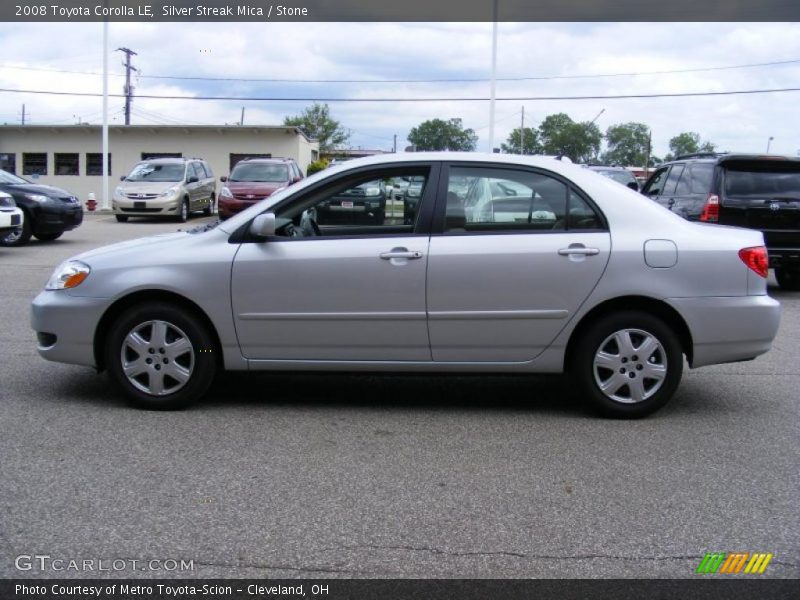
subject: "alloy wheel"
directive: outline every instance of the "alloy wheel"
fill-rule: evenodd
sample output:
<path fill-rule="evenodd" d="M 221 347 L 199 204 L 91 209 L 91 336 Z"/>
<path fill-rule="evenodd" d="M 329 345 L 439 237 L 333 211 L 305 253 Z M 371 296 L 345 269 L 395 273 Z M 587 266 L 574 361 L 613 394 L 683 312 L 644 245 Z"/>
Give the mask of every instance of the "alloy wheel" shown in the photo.
<path fill-rule="evenodd" d="M 195 365 L 195 353 L 191 341 L 183 331 L 173 324 L 162 320 L 151 320 L 137 325 L 124 337 L 120 352 L 122 371 L 129 383 L 139 390 L 151 396 L 163 396 L 177 392 L 185 386 L 191 378 Z"/>
<path fill-rule="evenodd" d="M 652 397 L 662 386 L 667 376 L 667 355 L 661 342 L 652 334 L 640 329 L 622 329 L 608 336 L 599 346 L 594 356 L 593 371 L 595 382 L 602 393 L 607 397 L 617 402 L 628 404 L 639 403 Z"/>

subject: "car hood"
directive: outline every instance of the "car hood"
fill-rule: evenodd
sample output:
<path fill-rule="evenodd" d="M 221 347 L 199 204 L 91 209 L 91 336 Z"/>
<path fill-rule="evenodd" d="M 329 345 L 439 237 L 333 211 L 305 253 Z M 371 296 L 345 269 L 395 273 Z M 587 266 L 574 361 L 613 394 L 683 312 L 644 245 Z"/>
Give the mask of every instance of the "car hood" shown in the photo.
<path fill-rule="evenodd" d="M 120 182 L 120 187 L 126 194 L 137 193 L 157 193 L 182 184 L 179 180 L 175 182 Z"/>
<path fill-rule="evenodd" d="M 261 198 L 266 197 L 278 190 L 286 186 L 286 182 L 234 182 L 228 181 L 226 184 L 231 192 L 238 195 L 252 195 L 256 198 Z"/>
<path fill-rule="evenodd" d="M 145 254 L 151 255 L 154 253 L 158 254 L 164 250 L 164 246 L 179 240 L 188 238 L 189 234 L 185 231 L 178 231 L 176 232 L 160 234 L 126 241 L 103 246 L 80 254 L 71 258 L 71 260 L 79 260 L 91 264 L 92 260 L 100 257 L 105 258 L 123 253 L 129 252 L 138 248 Z"/>
<path fill-rule="evenodd" d="M 10 193 L 18 192 L 43 195 L 51 197 L 59 197 L 74 196 L 70 192 L 56 187 L 46 185 L 34 184 L 5 184 L 0 188 Z"/>

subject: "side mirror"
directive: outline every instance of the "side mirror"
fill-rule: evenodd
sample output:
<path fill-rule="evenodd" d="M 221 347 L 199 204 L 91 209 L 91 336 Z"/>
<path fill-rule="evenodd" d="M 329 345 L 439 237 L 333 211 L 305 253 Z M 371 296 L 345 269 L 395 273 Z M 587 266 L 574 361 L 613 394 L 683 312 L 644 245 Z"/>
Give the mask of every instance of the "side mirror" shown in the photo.
<path fill-rule="evenodd" d="M 638 192 L 639 190 L 639 185 L 637 182 L 633 181 L 627 183 L 627 187 L 628 187 L 633 190 Z"/>
<path fill-rule="evenodd" d="M 126 178 L 126 176 L 124 175 L 120 177 L 120 181 L 124 181 Z"/>
<path fill-rule="evenodd" d="M 297 176 L 296 176 L 291 180 L 291 184 L 294 184 L 299 182 L 303 179 L 301 177 Z"/>
<path fill-rule="evenodd" d="M 248 231 L 254 236 L 260 238 L 267 238 L 275 235 L 276 225 L 276 218 L 274 213 L 265 213 L 256 217 L 252 222 Z"/>
<path fill-rule="evenodd" d="M 228 179 L 228 177 L 226 176 L 221 176 L 220 179 L 221 182 L 226 182 Z"/>
<path fill-rule="evenodd" d="M 195 183 L 199 181 L 198 177 L 196 176 L 191 176 L 186 179 L 188 184 Z"/>

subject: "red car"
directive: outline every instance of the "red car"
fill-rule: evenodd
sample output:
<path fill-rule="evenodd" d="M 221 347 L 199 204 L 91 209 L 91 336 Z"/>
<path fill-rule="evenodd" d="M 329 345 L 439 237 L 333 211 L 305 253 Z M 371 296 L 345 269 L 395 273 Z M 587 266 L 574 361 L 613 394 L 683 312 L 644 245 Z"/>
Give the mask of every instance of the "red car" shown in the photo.
<path fill-rule="evenodd" d="M 296 162 L 289 158 L 251 158 L 239 161 L 234 167 L 229 177 L 224 176 L 219 179 L 225 184 L 220 191 L 218 202 L 219 217 L 224 220 L 257 202 L 269 196 L 276 191 L 299 181 L 303 178 L 302 172 Z"/>

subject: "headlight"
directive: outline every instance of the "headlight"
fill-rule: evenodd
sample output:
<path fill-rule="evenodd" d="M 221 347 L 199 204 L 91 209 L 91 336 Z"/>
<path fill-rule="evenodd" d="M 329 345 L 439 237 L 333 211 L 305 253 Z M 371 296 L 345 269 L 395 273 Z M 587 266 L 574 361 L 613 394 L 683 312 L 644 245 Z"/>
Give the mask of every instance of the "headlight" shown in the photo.
<path fill-rule="evenodd" d="M 232 197 L 232 194 L 228 187 L 224 186 L 226 187 L 222 187 L 220 194 L 220 196 L 228 197 Z"/>
<path fill-rule="evenodd" d="M 114 192 L 114 196 L 117 196 L 122 197 L 124 193 L 123 188 L 119 186 L 115 188 Z"/>
<path fill-rule="evenodd" d="M 33 201 L 42 203 L 47 201 L 48 200 L 48 196 L 37 194 L 25 194 L 26 198 Z"/>
<path fill-rule="evenodd" d="M 79 261 L 71 260 L 64 263 L 58 266 L 44 288 L 50 290 L 70 289 L 79 286 L 89 275 L 91 270 L 88 265 Z"/>
<path fill-rule="evenodd" d="M 162 197 L 169 197 L 173 196 L 177 194 L 179 189 L 177 185 L 173 187 L 166 190 L 159 195 Z"/>

